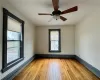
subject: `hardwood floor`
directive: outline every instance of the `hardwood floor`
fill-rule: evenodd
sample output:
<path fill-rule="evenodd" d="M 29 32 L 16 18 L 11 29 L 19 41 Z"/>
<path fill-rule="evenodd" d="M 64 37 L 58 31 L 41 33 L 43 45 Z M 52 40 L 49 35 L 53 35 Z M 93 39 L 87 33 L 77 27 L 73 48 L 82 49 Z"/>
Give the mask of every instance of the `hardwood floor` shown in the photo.
<path fill-rule="evenodd" d="M 98 77 L 97 77 L 92 73 L 88 70 L 81 64 L 77 61 L 73 59 L 39 59 L 35 60 L 31 63 L 20 73 L 12 80 L 100 80 Z"/>

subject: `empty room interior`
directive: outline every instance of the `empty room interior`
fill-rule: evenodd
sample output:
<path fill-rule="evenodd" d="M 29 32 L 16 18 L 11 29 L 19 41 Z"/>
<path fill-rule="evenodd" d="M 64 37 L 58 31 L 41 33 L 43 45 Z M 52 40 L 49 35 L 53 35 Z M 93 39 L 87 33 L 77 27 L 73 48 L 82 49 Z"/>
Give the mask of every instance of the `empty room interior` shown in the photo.
<path fill-rule="evenodd" d="M 0 0 L 0 80 L 100 80 L 100 0 Z"/>

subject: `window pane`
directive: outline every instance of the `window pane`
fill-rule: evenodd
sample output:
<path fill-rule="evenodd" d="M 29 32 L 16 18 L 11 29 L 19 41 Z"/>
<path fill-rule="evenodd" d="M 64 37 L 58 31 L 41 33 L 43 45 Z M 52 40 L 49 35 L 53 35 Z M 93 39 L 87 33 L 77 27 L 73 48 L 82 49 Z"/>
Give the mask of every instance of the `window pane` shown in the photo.
<path fill-rule="evenodd" d="M 20 40 L 20 33 L 19 32 L 7 31 L 7 40 Z"/>
<path fill-rule="evenodd" d="M 7 63 L 8 63 L 19 58 L 20 58 L 20 42 L 18 41 L 8 41 L 7 44 Z"/>
<path fill-rule="evenodd" d="M 20 46 L 20 41 L 7 41 L 7 48 L 18 47 Z"/>
<path fill-rule="evenodd" d="M 8 21 L 7 19 L 8 23 L 8 30 L 19 32 L 21 32 L 21 23 L 14 19 L 8 16 Z"/>
<path fill-rule="evenodd" d="M 52 31 L 50 32 L 51 38 L 51 40 L 58 40 L 59 38 L 58 39 L 59 34 L 58 31 Z"/>
<path fill-rule="evenodd" d="M 59 50 L 58 47 L 58 41 L 56 40 L 52 40 L 51 43 L 51 50 L 56 50 L 54 51 Z"/>

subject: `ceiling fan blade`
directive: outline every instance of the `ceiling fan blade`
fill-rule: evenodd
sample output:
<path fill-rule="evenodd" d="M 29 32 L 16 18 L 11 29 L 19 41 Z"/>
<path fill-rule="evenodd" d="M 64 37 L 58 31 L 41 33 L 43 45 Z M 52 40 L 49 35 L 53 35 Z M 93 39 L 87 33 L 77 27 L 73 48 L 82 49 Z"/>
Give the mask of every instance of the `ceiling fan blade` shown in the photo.
<path fill-rule="evenodd" d="M 55 11 L 57 11 L 59 7 L 59 0 L 52 0 L 53 6 Z"/>
<path fill-rule="evenodd" d="M 61 12 L 61 14 L 64 14 L 77 11 L 78 10 L 78 6 L 77 6 L 70 8 Z"/>
<path fill-rule="evenodd" d="M 66 17 L 60 16 L 60 19 L 64 21 L 68 20 L 65 18 Z"/>
<path fill-rule="evenodd" d="M 52 18 L 47 22 L 51 22 L 53 18 L 52 16 Z"/>
<path fill-rule="evenodd" d="M 38 13 L 38 15 L 51 15 L 53 14 L 45 13 Z"/>

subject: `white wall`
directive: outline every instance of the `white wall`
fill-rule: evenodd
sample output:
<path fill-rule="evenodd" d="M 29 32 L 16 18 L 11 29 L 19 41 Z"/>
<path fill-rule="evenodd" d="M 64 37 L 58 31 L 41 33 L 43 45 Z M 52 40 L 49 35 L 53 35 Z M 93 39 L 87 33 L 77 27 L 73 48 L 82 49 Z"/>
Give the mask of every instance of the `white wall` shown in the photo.
<path fill-rule="evenodd" d="M 100 10 L 98 11 L 97 9 L 96 11 L 92 11 L 94 12 L 92 13 L 77 25 L 76 24 L 75 33 L 75 52 L 77 56 L 78 56 L 90 64 L 96 68 L 100 70 Z"/>
<path fill-rule="evenodd" d="M 3 20 L 2 22 L 3 18 L 3 14 L 2 9 L 3 7 L 7 9 L 14 14 L 26 22 L 25 23 L 24 29 L 25 27 L 24 32 L 24 46 L 25 44 L 24 49 L 24 55 L 25 59 L 21 62 L 12 68 L 7 71 L 8 72 L 2 73 L 0 72 L 0 80 L 1 80 L 1 78 L 2 78 L 14 70 L 19 66 L 24 63 L 24 62 L 30 58 L 34 55 L 34 38 L 35 40 L 34 35 L 35 37 L 34 33 L 35 35 L 34 29 L 35 27 L 25 18 L 14 8 L 12 8 L 14 7 L 10 5 L 12 4 L 10 4 L 4 0 L 0 0 L 0 71 L 2 69 L 2 35 L 3 25 L 2 27 Z"/>
<path fill-rule="evenodd" d="M 74 43 L 75 39 L 74 41 L 74 26 L 46 26 L 42 27 L 36 27 L 36 49 L 35 50 L 37 51 L 34 51 L 38 54 L 64 54 L 69 55 L 74 54 L 74 47 L 75 49 Z M 49 42 L 48 35 L 48 29 L 61 29 L 61 53 L 49 53 L 48 50 L 48 44 L 49 46 L 48 42 L 49 44 L 48 40 Z"/>

